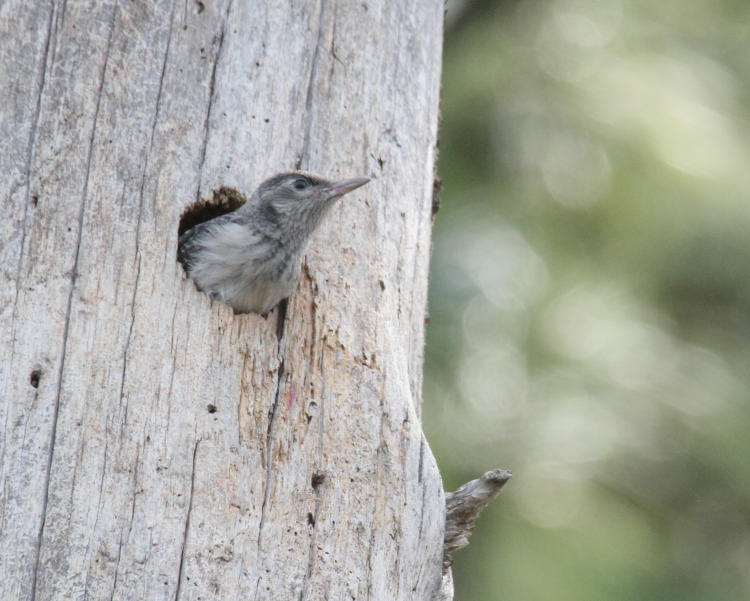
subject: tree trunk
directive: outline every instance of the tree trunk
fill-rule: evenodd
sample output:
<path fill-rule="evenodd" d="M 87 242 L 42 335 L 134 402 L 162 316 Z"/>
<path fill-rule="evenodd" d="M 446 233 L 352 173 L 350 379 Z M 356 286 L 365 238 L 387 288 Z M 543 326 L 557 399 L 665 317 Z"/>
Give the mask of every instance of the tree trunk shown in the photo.
<path fill-rule="evenodd" d="M 84 599 L 431 599 L 440 585 L 444 519 L 443 485 L 419 422 L 422 358 L 438 105 L 443 3 L 430 1 L 311 2 L 70 0 L 0 4 L 0 189 L 4 218 L 0 234 L 0 355 L 0 600 Z M 267 317 L 236 314 L 197 291 L 176 261 L 178 222 L 187 206 L 225 184 L 248 194 L 266 177 L 289 168 L 308 169 L 329 177 L 371 176 L 372 183 L 339 202 L 310 244 L 299 284 L 285 311 L 275 310 Z"/>

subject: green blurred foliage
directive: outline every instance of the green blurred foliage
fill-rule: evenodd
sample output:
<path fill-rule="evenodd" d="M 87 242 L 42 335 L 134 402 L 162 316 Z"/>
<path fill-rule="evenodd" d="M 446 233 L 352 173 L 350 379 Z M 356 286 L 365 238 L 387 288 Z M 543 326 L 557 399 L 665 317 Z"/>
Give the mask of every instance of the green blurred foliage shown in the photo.
<path fill-rule="evenodd" d="M 497 501 L 483 515 L 469 547 L 455 554 L 456 600 L 642 600 L 716 601 L 750 599 L 750 154 L 750 4 L 743 0 L 644 0 L 456 1 L 448 3 L 443 85 L 440 173 L 445 185 L 435 225 L 423 420 L 449 490 L 493 467 L 511 468 L 515 475 Z"/>

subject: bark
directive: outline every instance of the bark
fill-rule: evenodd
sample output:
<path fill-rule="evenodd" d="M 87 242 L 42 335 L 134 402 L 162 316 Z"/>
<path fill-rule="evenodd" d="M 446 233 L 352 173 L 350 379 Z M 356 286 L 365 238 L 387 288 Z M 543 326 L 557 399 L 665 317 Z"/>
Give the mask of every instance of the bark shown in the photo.
<path fill-rule="evenodd" d="M 5 218 L 0 233 L 0 599 L 432 599 L 441 584 L 444 502 L 440 476 L 419 424 L 422 359 L 444 3 L 430 1 L 273 3 L 242 0 L 169 2 L 56 0 L 0 3 L 0 193 Z M 298 166 L 330 177 L 368 175 L 374 181 L 338 205 L 311 243 L 298 287 L 285 310 L 267 316 L 237 315 L 197 291 L 175 260 L 180 213 L 191 203 L 226 184 L 247 194 L 268 175 Z"/>

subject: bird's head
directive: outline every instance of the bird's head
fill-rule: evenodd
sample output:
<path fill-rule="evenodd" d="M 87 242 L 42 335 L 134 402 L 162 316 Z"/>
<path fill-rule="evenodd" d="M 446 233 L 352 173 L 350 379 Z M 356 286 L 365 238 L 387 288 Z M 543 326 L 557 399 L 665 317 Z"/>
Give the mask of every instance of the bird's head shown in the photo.
<path fill-rule="evenodd" d="M 256 191 L 254 202 L 261 218 L 270 224 L 274 224 L 281 230 L 304 236 L 309 235 L 317 226 L 324 215 L 337 199 L 349 192 L 369 182 L 369 178 L 361 177 L 332 182 L 307 172 L 290 172 L 277 175 L 263 182 Z"/>

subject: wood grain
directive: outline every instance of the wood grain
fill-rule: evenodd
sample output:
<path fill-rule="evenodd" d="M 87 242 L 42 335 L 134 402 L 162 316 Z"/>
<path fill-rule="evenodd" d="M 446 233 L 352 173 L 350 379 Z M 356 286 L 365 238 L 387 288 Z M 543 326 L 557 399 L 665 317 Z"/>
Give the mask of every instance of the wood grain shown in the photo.
<path fill-rule="evenodd" d="M 442 36 L 443 2 L 203 2 L 60 1 L 0 3 L 0 192 L 4 216 L 0 234 L 0 598 L 24 600 L 71 599 L 430 599 L 441 584 L 444 503 L 440 476 L 421 429 L 419 416 Z M 247 194 L 268 175 L 299 167 L 330 177 L 369 176 L 372 183 L 341 201 L 312 241 L 297 289 L 284 315 L 237 315 L 198 292 L 175 260 L 179 218 L 186 206 L 226 185 Z"/>

